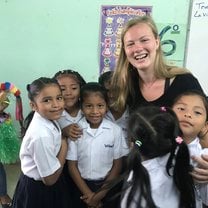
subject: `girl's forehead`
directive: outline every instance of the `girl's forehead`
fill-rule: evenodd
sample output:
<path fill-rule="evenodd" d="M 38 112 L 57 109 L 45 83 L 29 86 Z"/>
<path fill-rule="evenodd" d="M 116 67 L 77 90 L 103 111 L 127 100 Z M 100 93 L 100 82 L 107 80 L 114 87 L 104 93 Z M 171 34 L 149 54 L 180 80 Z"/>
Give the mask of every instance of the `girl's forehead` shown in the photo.
<path fill-rule="evenodd" d="M 104 97 L 102 93 L 100 92 L 89 92 L 85 97 L 84 95 L 84 100 L 89 99 L 100 99 L 104 100 Z"/>
<path fill-rule="evenodd" d="M 182 97 L 177 100 L 176 104 L 178 103 L 182 103 L 187 105 L 190 106 L 197 106 L 203 108 L 205 108 L 205 104 L 202 97 L 198 95 L 183 95 Z"/>
<path fill-rule="evenodd" d="M 63 75 L 62 75 L 58 77 L 58 81 L 70 80 L 70 82 L 77 82 L 75 83 L 79 84 L 79 79 L 77 78 L 78 77 L 72 74 L 65 74 Z"/>

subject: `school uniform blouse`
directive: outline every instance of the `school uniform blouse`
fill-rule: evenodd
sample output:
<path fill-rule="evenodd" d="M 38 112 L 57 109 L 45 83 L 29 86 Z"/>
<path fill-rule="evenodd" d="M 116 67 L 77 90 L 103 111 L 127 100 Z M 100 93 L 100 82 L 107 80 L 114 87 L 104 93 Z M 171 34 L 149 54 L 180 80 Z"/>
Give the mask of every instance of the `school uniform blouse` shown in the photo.
<path fill-rule="evenodd" d="M 149 174 L 150 178 L 151 189 L 153 200 L 158 208 L 179 208 L 179 193 L 175 185 L 174 184 L 173 177 L 171 177 L 167 174 L 166 169 L 166 165 L 169 155 L 168 153 L 167 155 L 148 160 L 142 162 L 143 165 L 147 170 Z M 130 190 L 130 188 L 128 188 L 125 192 L 124 196 L 122 199 L 121 204 L 121 208 L 127 208 L 127 198 L 129 194 Z M 133 200 L 128 208 L 137 208 L 137 203 Z M 131 171 L 129 175 L 129 177 L 127 181 L 131 181 L 133 177 L 133 171 Z M 137 193 L 135 193 L 135 200 L 136 200 L 139 194 L 139 187 Z M 143 201 L 144 208 L 145 207 L 145 201 Z"/>
<path fill-rule="evenodd" d="M 202 207 L 201 203 L 203 202 L 206 205 L 208 205 L 208 184 L 196 184 L 196 191 L 197 189 L 196 196 L 196 200 L 197 206 L 195 207 Z M 202 147 L 199 141 L 199 139 L 197 136 L 192 142 L 188 144 L 189 152 L 190 152 L 190 156 L 202 156 L 200 155 L 204 154 L 208 155 L 208 148 L 206 148 L 202 149 Z M 191 159 L 191 163 L 195 168 L 197 165 L 197 163 L 192 160 Z"/>
<path fill-rule="evenodd" d="M 57 126 L 50 121 L 44 118 L 39 114 L 36 111 L 31 122 L 23 139 L 20 151 L 21 168 L 23 173 L 29 177 L 37 180 L 41 180 L 41 178 L 51 175 L 61 167 L 60 161 L 56 157 L 60 149 L 61 145 L 61 131 L 58 126 L 58 123 L 54 122 Z"/>
<path fill-rule="evenodd" d="M 61 128 L 62 129 L 71 124 L 76 123 L 77 123 L 82 119 L 83 115 L 81 111 L 82 110 L 79 110 L 77 115 L 76 117 L 72 117 L 66 110 L 64 110 L 60 118 L 59 120 L 58 118 L 58 122 Z"/>
<path fill-rule="evenodd" d="M 164 106 L 171 107 L 175 98 L 180 94 L 188 90 L 198 90 L 202 92 L 203 91 L 198 81 L 192 74 L 188 73 L 185 74 L 177 75 L 176 76 L 171 84 L 170 83 L 170 79 L 166 79 L 165 88 L 164 87 L 164 92 L 158 99 L 151 101 L 147 101 L 143 96 L 139 87 L 139 80 L 136 76 L 132 79 L 134 79 L 134 84 L 135 94 L 133 95 L 129 95 L 127 103 L 131 109 L 132 110 L 140 106 L 150 106 L 148 105 Z"/>
<path fill-rule="evenodd" d="M 105 118 L 113 122 L 114 123 L 115 123 L 121 127 L 123 132 L 126 137 L 127 137 L 127 124 L 129 116 L 129 111 L 128 107 L 127 107 L 121 117 L 116 120 L 115 119 L 110 110 L 108 110 L 105 116 Z"/>
<path fill-rule="evenodd" d="M 110 110 L 106 112 L 105 118 L 111 121 L 121 127 L 121 129 L 122 129 L 125 140 L 121 140 L 125 143 L 122 143 L 122 148 L 124 152 L 124 155 L 127 155 L 129 152 L 129 142 L 127 132 L 128 134 L 127 129 L 127 124 L 129 116 L 129 111 L 128 107 L 127 107 L 122 115 L 119 119 L 115 120 L 115 119 Z"/>
<path fill-rule="evenodd" d="M 88 123 L 84 117 L 78 124 L 82 127 L 83 131 L 83 135 L 75 141 L 68 140 L 69 142 L 69 146 L 67 155 L 66 160 L 78 161 L 78 168 L 83 179 L 92 180 L 103 180 L 111 169 L 113 164 L 113 160 L 121 158 L 123 156 L 122 147 L 122 140 L 124 137 L 121 128 L 117 125 L 110 121 L 104 118 L 98 129 L 91 129 Z"/>

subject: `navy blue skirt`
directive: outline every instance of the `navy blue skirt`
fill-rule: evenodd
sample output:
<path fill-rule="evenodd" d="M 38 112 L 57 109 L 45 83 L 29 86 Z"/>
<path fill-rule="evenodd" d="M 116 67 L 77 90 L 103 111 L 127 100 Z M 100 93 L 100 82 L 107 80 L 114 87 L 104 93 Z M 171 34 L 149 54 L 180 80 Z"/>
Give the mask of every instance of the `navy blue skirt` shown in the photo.
<path fill-rule="evenodd" d="M 17 184 L 13 199 L 13 203 L 12 207 L 15 208 L 70 208 L 74 207 L 71 204 L 70 187 L 67 187 L 67 184 L 65 179 L 62 175 L 55 184 L 51 186 L 47 186 L 41 181 L 36 181 L 22 174 Z"/>

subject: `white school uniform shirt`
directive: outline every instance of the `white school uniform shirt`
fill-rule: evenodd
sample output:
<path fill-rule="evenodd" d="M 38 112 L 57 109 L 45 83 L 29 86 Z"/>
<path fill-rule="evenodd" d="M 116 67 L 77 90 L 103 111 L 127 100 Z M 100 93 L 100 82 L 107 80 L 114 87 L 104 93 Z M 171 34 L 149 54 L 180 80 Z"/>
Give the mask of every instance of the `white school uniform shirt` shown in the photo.
<path fill-rule="evenodd" d="M 79 110 L 77 116 L 75 117 L 71 116 L 66 110 L 64 110 L 60 118 L 59 120 L 58 118 L 58 122 L 61 128 L 62 129 L 69 125 L 74 123 L 78 123 L 83 117 L 83 114 L 81 110 Z"/>
<path fill-rule="evenodd" d="M 179 193 L 174 183 L 173 178 L 174 177 L 169 176 L 166 171 L 166 166 L 169 155 L 169 154 L 166 155 L 162 157 L 159 157 L 148 160 L 142 162 L 143 165 L 147 170 L 149 174 L 150 178 L 151 189 L 153 201 L 154 201 L 157 207 L 162 208 L 179 208 Z M 127 198 L 130 192 L 131 188 L 130 186 L 125 192 L 124 196 L 121 201 L 121 208 L 137 208 L 137 205 L 135 201 L 132 201 L 129 207 L 127 207 Z M 129 177 L 127 181 L 131 181 L 133 176 L 133 171 L 131 171 L 129 175 Z M 135 200 L 136 200 L 139 194 L 139 190 L 138 188 L 138 192 L 135 193 Z M 145 201 L 141 201 L 143 202 L 143 207 L 147 207 L 145 205 Z"/>
<path fill-rule="evenodd" d="M 125 155 L 127 155 L 129 152 L 129 142 L 127 132 L 128 134 L 127 128 L 127 124 L 129 117 L 129 108 L 127 107 L 122 115 L 119 119 L 115 120 L 114 116 L 113 115 L 110 110 L 108 110 L 105 116 L 105 118 L 111 121 L 121 127 L 121 129 L 122 129 L 125 140 L 123 140 L 123 145 L 122 143 L 124 154 Z"/>
<path fill-rule="evenodd" d="M 39 113 L 35 112 L 32 120 L 28 128 L 24 137 L 21 145 L 20 152 L 21 168 L 23 173 L 29 177 L 37 180 L 41 180 L 41 178 L 51 175 L 61 167 L 60 161 L 56 157 L 60 149 L 61 145 L 61 131 L 56 121 L 53 122 L 56 123 L 56 127 L 50 120 L 48 120 L 42 117 Z"/>
<path fill-rule="evenodd" d="M 67 155 L 66 160 L 78 161 L 78 168 L 82 178 L 89 180 L 101 180 L 105 178 L 111 169 L 113 164 L 113 160 L 118 159 L 122 157 L 122 138 L 124 139 L 123 133 L 120 127 L 112 122 L 104 118 L 98 129 L 91 129 L 88 123 L 84 117 L 83 117 L 78 124 L 82 127 L 83 134 L 80 138 L 75 141 L 68 140 L 69 142 L 69 146 Z"/>
<path fill-rule="evenodd" d="M 208 205 L 208 184 L 196 184 L 196 188 L 197 192 L 196 191 L 197 208 L 200 207 L 198 208 L 202 207 L 202 202 L 206 205 Z M 204 154 L 208 155 L 208 148 L 206 148 L 202 149 L 202 147 L 199 141 L 199 139 L 197 136 L 192 142 L 187 145 L 189 149 L 190 155 L 191 156 L 202 156 L 200 155 Z M 191 160 L 191 164 L 195 167 L 197 166 L 197 163 Z"/>

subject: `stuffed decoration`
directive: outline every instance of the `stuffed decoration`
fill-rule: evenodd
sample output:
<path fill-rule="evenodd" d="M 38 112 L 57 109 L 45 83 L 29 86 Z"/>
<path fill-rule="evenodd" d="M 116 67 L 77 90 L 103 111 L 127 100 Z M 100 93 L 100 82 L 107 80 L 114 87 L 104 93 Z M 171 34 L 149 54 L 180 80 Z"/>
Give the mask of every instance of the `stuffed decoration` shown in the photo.
<path fill-rule="evenodd" d="M 20 127 L 23 128 L 23 120 L 22 107 L 22 103 L 20 95 L 20 90 L 15 87 L 12 83 L 6 82 L 4 83 L 0 83 L 0 162 L 4 164 L 9 164 L 14 162 L 18 159 L 20 146 L 20 136 L 18 135 L 11 118 L 10 114 L 5 112 L 4 110 L 9 106 L 10 102 L 8 97 L 12 94 L 16 97 L 16 120 L 18 120 L 20 124 Z"/>

